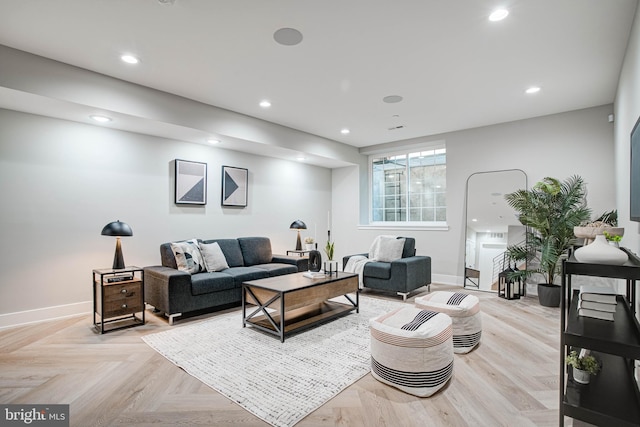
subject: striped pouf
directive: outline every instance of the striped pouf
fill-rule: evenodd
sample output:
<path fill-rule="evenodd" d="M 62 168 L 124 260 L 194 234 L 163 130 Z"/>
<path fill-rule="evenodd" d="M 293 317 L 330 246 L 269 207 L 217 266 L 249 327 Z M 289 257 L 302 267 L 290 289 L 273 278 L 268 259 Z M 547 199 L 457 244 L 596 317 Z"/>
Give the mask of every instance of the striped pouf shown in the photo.
<path fill-rule="evenodd" d="M 415 304 L 416 308 L 436 311 L 449 315 L 452 320 L 454 353 L 468 353 L 480 342 L 482 330 L 480 311 L 479 300 L 476 296 L 464 293 L 445 291 L 436 291 L 425 296 L 415 298 Z"/>
<path fill-rule="evenodd" d="M 447 315 L 427 310 L 421 310 L 411 306 L 405 306 L 370 320 L 371 346 L 371 371 L 374 378 L 408 393 L 421 397 L 430 396 L 444 386 L 452 375 L 453 363 L 452 321 Z"/>

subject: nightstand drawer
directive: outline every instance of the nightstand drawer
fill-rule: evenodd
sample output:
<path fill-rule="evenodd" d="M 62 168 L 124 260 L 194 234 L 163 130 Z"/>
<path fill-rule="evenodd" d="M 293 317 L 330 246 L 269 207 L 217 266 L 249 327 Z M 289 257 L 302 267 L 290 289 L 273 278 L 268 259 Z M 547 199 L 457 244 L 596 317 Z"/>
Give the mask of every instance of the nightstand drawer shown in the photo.
<path fill-rule="evenodd" d="M 139 279 L 134 281 L 129 281 L 121 283 L 115 284 L 104 285 L 104 293 L 105 303 L 109 301 L 114 301 L 126 298 L 136 297 L 140 298 L 142 287 L 142 283 Z"/>
<path fill-rule="evenodd" d="M 97 300 L 96 312 L 106 318 L 120 316 L 143 311 L 142 284 L 142 280 L 135 280 L 113 284 L 106 284 L 102 286 L 102 292 L 97 292 L 96 296 Z M 104 312 L 102 312 L 102 306 L 104 303 Z M 100 286 L 96 282 L 96 286 Z"/>

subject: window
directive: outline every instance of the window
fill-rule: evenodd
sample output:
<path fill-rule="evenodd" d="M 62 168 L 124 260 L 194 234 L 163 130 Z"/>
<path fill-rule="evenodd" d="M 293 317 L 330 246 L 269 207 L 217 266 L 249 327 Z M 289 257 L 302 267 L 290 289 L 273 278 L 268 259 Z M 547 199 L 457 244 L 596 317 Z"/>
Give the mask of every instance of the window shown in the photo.
<path fill-rule="evenodd" d="M 427 149 L 389 155 L 375 155 L 370 157 L 372 198 L 371 221 L 375 223 L 446 223 L 446 148 L 442 146 Z"/>

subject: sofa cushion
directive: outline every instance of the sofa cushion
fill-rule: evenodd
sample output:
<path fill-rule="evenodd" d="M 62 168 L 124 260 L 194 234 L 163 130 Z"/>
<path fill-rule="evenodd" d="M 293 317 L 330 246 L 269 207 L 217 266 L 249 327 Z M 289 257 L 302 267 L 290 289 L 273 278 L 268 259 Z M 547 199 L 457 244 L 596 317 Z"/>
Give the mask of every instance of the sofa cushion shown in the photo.
<path fill-rule="evenodd" d="M 387 262 L 379 262 L 370 262 L 366 263 L 363 271 L 363 275 L 367 277 L 373 277 L 381 279 L 390 279 L 391 275 L 391 264 Z"/>
<path fill-rule="evenodd" d="M 164 243 L 160 245 L 161 261 L 161 265 L 165 267 L 176 269 L 178 268 L 176 262 L 170 243 Z"/>
<path fill-rule="evenodd" d="M 406 258 L 408 257 L 415 256 L 416 252 L 415 247 L 415 240 L 414 238 L 406 237 L 401 237 L 405 240 L 402 254 L 402 258 Z"/>
<path fill-rule="evenodd" d="M 267 264 L 271 262 L 273 256 L 271 246 L 270 239 L 265 237 L 243 237 L 238 239 L 239 244 L 242 252 L 245 266 L 251 266 L 261 264 Z"/>
<path fill-rule="evenodd" d="M 211 243 L 209 244 L 202 242 L 199 244 L 201 252 L 207 272 L 214 272 L 223 270 L 229 268 L 225 256 L 217 242 Z"/>
<path fill-rule="evenodd" d="M 196 239 L 192 239 L 192 240 L 180 242 L 171 242 L 170 245 L 173 252 L 178 270 L 184 271 L 192 274 L 206 271 L 198 243 Z"/>
<path fill-rule="evenodd" d="M 240 267 L 245 265 L 239 243 L 237 239 L 216 239 L 212 240 L 203 240 L 202 242 L 206 244 L 213 243 L 218 243 L 221 249 L 225 256 L 227 263 L 230 267 Z"/>
<path fill-rule="evenodd" d="M 191 290 L 193 295 L 199 295 L 235 288 L 234 278 L 228 274 L 217 272 L 206 272 L 203 273 L 192 275 L 191 280 Z"/>
<path fill-rule="evenodd" d="M 269 273 L 267 270 L 254 267 L 231 267 L 223 272 L 233 277 L 235 282 L 235 286 L 240 286 L 244 282 L 252 280 L 256 280 L 264 278 L 269 277 Z"/>
<path fill-rule="evenodd" d="M 253 267 L 266 270 L 271 277 L 276 276 L 294 273 L 298 272 L 298 267 L 290 264 L 276 263 L 271 263 L 267 264 L 263 264 L 255 265 Z"/>

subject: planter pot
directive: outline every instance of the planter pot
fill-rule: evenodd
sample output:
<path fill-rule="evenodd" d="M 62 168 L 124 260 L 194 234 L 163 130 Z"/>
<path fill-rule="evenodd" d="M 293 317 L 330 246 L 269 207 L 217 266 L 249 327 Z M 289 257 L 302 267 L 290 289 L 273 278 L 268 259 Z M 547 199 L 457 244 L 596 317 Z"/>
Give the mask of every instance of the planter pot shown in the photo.
<path fill-rule="evenodd" d="M 307 243 L 306 245 L 305 243 L 306 250 L 313 250 L 315 249 L 315 245 L 312 243 Z"/>
<path fill-rule="evenodd" d="M 540 305 L 548 307 L 560 307 L 561 291 L 561 287 L 556 285 L 550 284 L 538 284 L 537 290 L 538 292 L 538 297 Z"/>
<path fill-rule="evenodd" d="M 578 383 L 583 384 L 589 384 L 590 380 L 590 373 L 586 371 L 581 370 L 574 367 L 573 370 L 573 380 Z"/>

